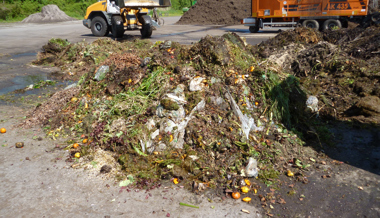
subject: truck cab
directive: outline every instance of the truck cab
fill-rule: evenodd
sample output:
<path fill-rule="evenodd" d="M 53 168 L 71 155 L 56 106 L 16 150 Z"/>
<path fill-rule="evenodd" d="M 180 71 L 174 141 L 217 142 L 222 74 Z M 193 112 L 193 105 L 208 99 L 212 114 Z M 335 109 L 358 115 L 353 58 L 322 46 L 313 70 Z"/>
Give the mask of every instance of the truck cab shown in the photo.
<path fill-rule="evenodd" d="M 151 36 L 153 31 L 152 20 L 150 16 L 148 15 L 149 9 L 160 7 L 171 7 L 171 0 L 101 0 L 89 6 L 86 11 L 86 14 L 83 21 L 83 25 L 91 30 L 92 33 L 96 36 L 107 36 L 111 31 L 115 38 L 122 37 L 125 31 L 130 30 L 140 30 L 142 37 L 147 38 Z"/>

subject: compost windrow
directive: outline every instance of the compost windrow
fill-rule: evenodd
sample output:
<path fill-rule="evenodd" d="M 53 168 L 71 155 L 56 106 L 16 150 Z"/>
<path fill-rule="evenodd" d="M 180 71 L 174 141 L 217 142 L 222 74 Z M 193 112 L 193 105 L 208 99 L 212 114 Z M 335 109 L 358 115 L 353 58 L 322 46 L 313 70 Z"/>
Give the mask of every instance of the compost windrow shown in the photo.
<path fill-rule="evenodd" d="M 184 13 L 180 19 L 176 24 L 187 25 L 187 24 L 196 25 L 229 25 L 240 24 L 241 19 L 251 16 L 251 0 L 198 0 L 196 4 L 191 7 L 188 11 Z"/>

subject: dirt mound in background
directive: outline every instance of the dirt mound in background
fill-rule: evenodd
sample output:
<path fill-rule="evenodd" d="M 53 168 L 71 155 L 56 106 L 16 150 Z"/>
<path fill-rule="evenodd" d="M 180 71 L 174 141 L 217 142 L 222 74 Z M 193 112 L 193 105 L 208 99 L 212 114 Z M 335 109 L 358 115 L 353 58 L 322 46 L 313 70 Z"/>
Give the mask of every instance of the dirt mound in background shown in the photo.
<path fill-rule="evenodd" d="M 42 8 L 42 9 L 40 13 L 36 13 L 29 16 L 20 22 L 27 23 L 38 23 L 55 22 L 72 21 L 77 20 L 67 15 L 62 10 L 61 11 L 57 5 L 47 5 Z"/>
<path fill-rule="evenodd" d="M 196 4 L 189 9 L 190 10 L 184 13 L 184 14 L 176 24 L 180 24 L 184 25 L 188 24 L 211 25 L 227 25 L 240 24 L 240 20 L 247 17 L 251 16 L 251 9 L 250 11 L 251 4 L 251 0 L 198 0 Z"/>

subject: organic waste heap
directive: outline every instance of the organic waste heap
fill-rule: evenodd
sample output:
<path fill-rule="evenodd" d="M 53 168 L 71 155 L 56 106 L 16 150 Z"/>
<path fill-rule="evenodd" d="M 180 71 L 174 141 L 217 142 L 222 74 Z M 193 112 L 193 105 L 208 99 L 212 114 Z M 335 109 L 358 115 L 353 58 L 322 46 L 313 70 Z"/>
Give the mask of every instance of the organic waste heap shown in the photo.
<path fill-rule="evenodd" d="M 296 134 L 289 131 L 280 123 L 288 115 L 279 110 L 270 93 L 271 89 L 282 90 L 281 84 L 288 84 L 287 88 L 295 89 L 299 86 L 295 77 L 283 75 L 288 78 L 283 81 L 278 75 L 259 63 L 243 40 L 235 34 L 227 34 L 217 37 L 208 36 L 191 46 L 183 46 L 171 41 L 152 43 L 145 40 L 121 43 L 107 39 L 99 39 L 91 44 L 82 42 L 71 44 L 64 40 L 51 39 L 35 63 L 41 64 L 52 63 L 63 68 L 63 77 L 79 77 L 78 86 L 56 93 L 51 99 L 56 99 L 69 93 L 78 93 L 65 103 L 60 105 L 61 109 L 57 111 L 48 110 L 51 104 L 57 105 L 57 101 L 44 103 L 33 111 L 24 124 L 28 126 L 42 123 L 51 127 L 50 136 L 55 137 L 57 133 L 72 137 L 82 135 L 90 140 L 81 146 L 70 149 L 70 161 L 78 151 L 84 164 L 92 161 L 87 156 L 96 155 L 99 149 L 107 151 L 121 165 L 110 172 L 122 177 L 132 175 L 140 181 L 157 181 L 161 179 L 177 178 L 186 187 L 194 186 L 199 192 L 207 187 L 225 187 L 238 178 L 258 178 L 266 182 L 277 178 L 280 173 L 285 172 L 282 165 L 290 159 L 294 158 L 306 164 L 310 161 L 297 152 L 304 143 Z M 306 108 L 306 94 L 300 100 L 298 108 L 302 111 Z"/>
<path fill-rule="evenodd" d="M 76 86 L 57 93 L 52 97 L 55 101 L 49 101 L 36 108 L 22 125 L 26 127 L 41 124 L 50 126 L 49 136 L 54 137 L 65 135 L 70 137 L 70 156 L 67 161 L 73 161 L 74 155 L 80 153 L 80 161 L 72 166 L 92 168 L 90 163 L 94 158 L 107 157 L 107 172 L 121 180 L 125 184 L 133 183 L 138 187 L 153 188 L 160 179 L 170 179 L 199 193 L 208 187 L 217 187 L 217 195 L 223 195 L 227 192 L 232 192 L 231 187 L 249 187 L 250 191 L 247 196 L 255 195 L 260 186 L 256 178 L 268 185 L 278 182 L 281 176 L 287 176 L 304 183 L 309 183 L 305 171 L 311 168 L 320 155 L 316 152 L 331 140 L 324 126 L 326 121 L 353 119 L 362 122 L 379 124 L 379 58 L 378 27 L 371 27 L 364 30 L 342 30 L 320 33 L 310 29 L 300 28 L 283 32 L 274 38 L 256 46 L 246 45 L 245 41 L 235 34 L 231 33 L 216 37 L 207 36 L 191 46 L 183 46 L 170 41 L 152 43 L 146 40 L 129 41 L 120 43 L 109 39 L 99 39 L 90 44 L 83 42 L 72 44 L 62 39 L 51 39 L 34 64 L 52 64 L 62 68 L 62 78 L 79 78 Z M 71 146 L 81 137 L 88 139 L 79 146 Z M 70 99 L 61 100 L 69 93 Z M 47 110 L 54 105 L 55 110 Z"/>

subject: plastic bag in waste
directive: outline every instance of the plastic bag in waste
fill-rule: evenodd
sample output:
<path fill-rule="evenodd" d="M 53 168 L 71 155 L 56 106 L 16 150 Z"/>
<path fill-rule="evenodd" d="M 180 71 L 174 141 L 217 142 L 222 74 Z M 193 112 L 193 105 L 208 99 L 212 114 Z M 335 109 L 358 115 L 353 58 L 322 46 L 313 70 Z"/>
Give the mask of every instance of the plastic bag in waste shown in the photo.
<path fill-rule="evenodd" d="M 171 48 L 172 42 L 170 41 L 166 41 L 158 46 L 160 47 L 158 48 L 163 49 L 167 49 Z"/>
<path fill-rule="evenodd" d="M 77 85 L 77 83 L 72 83 L 74 84 L 69 85 L 63 89 L 65 90 L 76 87 Z"/>
<path fill-rule="evenodd" d="M 163 106 L 162 105 L 158 105 L 156 109 L 156 115 L 161 118 L 163 118 L 165 115 L 163 110 L 164 110 Z"/>
<path fill-rule="evenodd" d="M 149 57 L 147 57 L 143 59 L 140 66 L 143 67 L 147 66 L 151 60 L 151 58 Z"/>
<path fill-rule="evenodd" d="M 108 72 L 109 72 L 109 66 L 103 65 L 99 67 L 95 75 L 94 80 L 99 81 L 103 80 Z"/>
<path fill-rule="evenodd" d="M 312 111 L 310 112 L 319 112 L 318 109 L 318 100 L 316 96 L 309 96 L 308 100 L 307 98 L 306 104 L 307 108 L 308 108 Z"/>
<path fill-rule="evenodd" d="M 264 127 L 263 126 L 257 127 L 255 124 L 254 119 L 243 114 L 238 106 L 234 100 L 229 92 L 228 93 L 227 91 L 226 96 L 229 100 L 232 108 L 236 116 L 240 118 L 238 119 L 242 122 L 241 123 L 242 130 L 246 136 L 247 140 L 248 139 L 249 133 L 251 130 L 256 131 L 262 131 Z"/>
<path fill-rule="evenodd" d="M 205 101 L 203 100 L 202 100 L 194 107 L 189 115 L 183 119 L 183 121 L 178 124 L 178 128 L 174 133 L 174 139 L 171 144 L 176 148 L 181 149 L 183 148 L 185 131 L 187 125 L 189 121 L 193 118 L 193 114 L 197 111 L 200 111 L 204 109 L 205 105 Z"/>
<path fill-rule="evenodd" d="M 192 91 L 200 91 L 204 89 L 205 88 L 205 84 L 202 82 L 206 79 L 202 77 L 198 77 L 196 78 L 195 78 L 190 81 L 190 85 L 189 90 Z"/>
<path fill-rule="evenodd" d="M 176 96 L 175 94 L 169 93 L 165 95 L 166 97 L 178 103 L 179 104 L 187 104 L 187 102 L 184 98 L 184 97 L 181 96 L 181 97 Z"/>
<path fill-rule="evenodd" d="M 252 157 L 250 157 L 248 161 L 248 163 L 245 169 L 245 175 L 248 177 L 257 177 L 258 175 L 257 160 Z"/>

